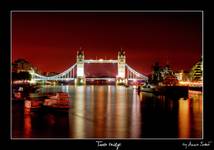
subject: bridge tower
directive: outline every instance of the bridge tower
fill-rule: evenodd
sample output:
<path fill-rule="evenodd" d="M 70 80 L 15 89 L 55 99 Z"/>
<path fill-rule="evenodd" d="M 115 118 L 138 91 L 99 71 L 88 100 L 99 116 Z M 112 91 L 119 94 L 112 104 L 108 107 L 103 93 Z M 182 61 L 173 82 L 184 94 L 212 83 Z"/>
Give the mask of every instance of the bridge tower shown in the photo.
<path fill-rule="evenodd" d="M 118 53 L 118 73 L 116 81 L 116 84 L 120 84 L 118 85 L 122 84 L 125 85 L 123 84 L 127 84 L 127 81 L 125 73 L 126 59 L 125 52 L 122 48 Z"/>
<path fill-rule="evenodd" d="M 86 84 L 86 81 L 84 71 L 84 53 L 80 48 L 80 51 L 77 51 L 77 58 L 76 62 L 77 66 L 77 76 L 75 80 L 75 84 L 78 85 L 82 85 Z"/>

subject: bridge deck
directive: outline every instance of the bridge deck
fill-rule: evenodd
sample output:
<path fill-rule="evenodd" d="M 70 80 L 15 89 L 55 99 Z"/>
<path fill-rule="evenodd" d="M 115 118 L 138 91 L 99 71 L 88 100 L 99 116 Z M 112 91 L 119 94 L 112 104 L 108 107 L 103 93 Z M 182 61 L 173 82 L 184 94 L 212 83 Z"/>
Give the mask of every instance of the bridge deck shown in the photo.
<path fill-rule="evenodd" d="M 54 78 L 56 79 L 48 78 L 47 79 L 41 78 L 35 78 L 34 80 L 38 81 L 43 80 L 47 80 L 62 81 L 70 81 L 76 79 L 74 78 Z M 86 80 L 109 80 L 107 81 L 111 80 L 109 81 L 114 81 L 117 79 L 115 78 L 86 78 Z M 127 79 L 130 81 L 135 81 L 144 80 L 144 79 L 130 78 Z"/>
<path fill-rule="evenodd" d="M 118 63 L 118 60 L 108 60 L 101 59 L 97 60 L 84 60 L 84 63 Z"/>

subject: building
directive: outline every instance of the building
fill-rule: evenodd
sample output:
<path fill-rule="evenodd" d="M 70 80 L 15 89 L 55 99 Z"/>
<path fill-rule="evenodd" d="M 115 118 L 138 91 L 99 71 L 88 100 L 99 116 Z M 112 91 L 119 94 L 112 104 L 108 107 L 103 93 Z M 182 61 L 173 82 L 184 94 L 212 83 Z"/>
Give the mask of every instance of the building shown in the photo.
<path fill-rule="evenodd" d="M 168 65 L 166 65 L 162 67 L 160 72 L 161 74 L 162 79 L 163 79 L 168 75 L 174 75 L 174 73 L 170 66 Z"/>
<path fill-rule="evenodd" d="M 161 85 L 165 84 L 163 85 L 173 85 L 177 84 L 178 80 L 176 77 L 174 72 L 168 64 L 163 66 L 160 66 L 158 62 L 156 62 L 153 67 L 152 75 L 151 78 L 150 82 L 156 84 Z"/>
<path fill-rule="evenodd" d="M 46 76 L 50 76 L 48 77 L 58 75 L 60 73 L 54 72 L 44 72 L 43 75 Z"/>
<path fill-rule="evenodd" d="M 30 71 L 33 66 L 27 61 L 24 59 L 18 59 L 15 61 L 14 62 L 12 65 L 12 71 L 15 72 L 20 73 L 18 72 L 26 71 Z"/>
<path fill-rule="evenodd" d="M 12 64 L 12 72 L 18 72 L 16 73 L 23 72 L 30 72 L 32 68 L 35 72 L 40 73 L 41 73 L 37 67 L 34 67 L 31 63 L 24 59 L 19 59 L 15 60 Z"/>
<path fill-rule="evenodd" d="M 195 63 L 191 69 L 189 74 L 191 82 L 192 81 L 202 81 L 203 79 L 203 67 L 202 58 L 196 63 Z"/>
<path fill-rule="evenodd" d="M 189 72 L 182 70 L 178 70 L 180 71 L 175 72 L 175 75 L 179 82 L 180 81 L 189 81 Z"/>

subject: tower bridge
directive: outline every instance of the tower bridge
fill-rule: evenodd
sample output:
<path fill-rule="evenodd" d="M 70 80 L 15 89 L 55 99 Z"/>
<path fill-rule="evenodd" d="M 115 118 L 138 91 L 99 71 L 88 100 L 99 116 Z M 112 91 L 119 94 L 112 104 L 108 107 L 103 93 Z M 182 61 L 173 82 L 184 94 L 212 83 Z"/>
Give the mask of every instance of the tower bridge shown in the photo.
<path fill-rule="evenodd" d="M 32 74 L 32 79 L 36 81 L 46 81 L 50 80 L 55 81 L 69 81 L 74 80 L 76 85 L 77 84 L 86 84 L 86 81 L 91 80 L 104 80 L 115 81 L 117 85 L 118 84 L 128 84 L 128 81 L 147 81 L 148 77 L 138 72 L 131 67 L 126 63 L 126 59 L 125 52 L 124 50 L 120 50 L 118 53 L 118 58 L 115 60 L 109 59 L 111 60 L 101 59 L 96 60 L 92 59 L 84 59 L 84 51 L 80 50 L 81 51 L 77 51 L 76 63 L 63 72 L 59 74 L 52 76 L 45 76 L 38 74 L 33 70 L 32 69 L 31 76 Z M 117 75 L 113 78 L 107 78 L 109 77 L 101 78 L 96 77 L 94 78 L 87 78 L 85 74 L 85 64 L 89 64 L 91 63 L 99 64 L 104 63 L 118 64 L 117 65 Z"/>

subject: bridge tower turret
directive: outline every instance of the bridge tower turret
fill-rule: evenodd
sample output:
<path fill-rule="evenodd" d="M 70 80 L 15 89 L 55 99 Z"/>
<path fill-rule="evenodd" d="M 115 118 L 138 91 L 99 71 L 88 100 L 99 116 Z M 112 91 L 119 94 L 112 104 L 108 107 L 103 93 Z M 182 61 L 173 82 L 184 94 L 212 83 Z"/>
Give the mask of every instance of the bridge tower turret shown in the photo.
<path fill-rule="evenodd" d="M 127 84 L 127 80 L 126 78 L 125 71 L 126 59 L 125 52 L 122 48 L 118 53 L 118 73 L 116 83 L 119 84 Z"/>
<path fill-rule="evenodd" d="M 84 50 L 83 52 L 81 48 L 78 52 L 77 50 L 77 58 L 76 62 L 77 66 L 77 76 L 75 80 L 75 84 L 78 85 L 84 85 L 86 82 L 84 71 Z"/>

